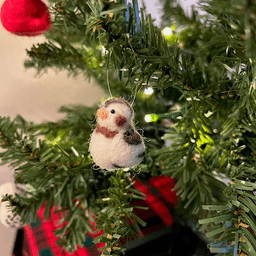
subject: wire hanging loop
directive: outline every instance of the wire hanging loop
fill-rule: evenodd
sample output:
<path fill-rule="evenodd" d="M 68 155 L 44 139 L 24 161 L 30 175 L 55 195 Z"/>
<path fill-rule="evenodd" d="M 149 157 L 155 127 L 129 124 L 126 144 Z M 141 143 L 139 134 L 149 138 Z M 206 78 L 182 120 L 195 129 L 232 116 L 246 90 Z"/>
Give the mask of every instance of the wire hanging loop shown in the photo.
<path fill-rule="evenodd" d="M 109 52 L 107 59 L 107 71 L 106 69 L 107 75 L 106 73 L 107 77 L 107 84 L 109 93 L 111 97 L 112 98 L 113 98 L 110 87 L 109 78 L 109 60 L 111 52 Z"/>
<path fill-rule="evenodd" d="M 135 33 L 135 34 L 139 31 L 141 31 L 141 23 L 139 13 L 138 3 L 137 0 L 133 1 L 133 8 L 136 20 Z M 135 64 L 138 64 L 135 52 L 132 45 L 130 41 L 130 35 L 131 35 L 135 32 L 130 29 L 130 31 L 126 31 L 129 32 L 126 34 L 127 40 L 128 43 L 134 55 L 134 58 Z M 127 7 L 126 16 L 126 20 L 128 24 L 130 16 L 130 11 L 132 8 L 132 4 L 126 0 L 125 0 L 125 4 Z M 135 101 L 138 90 L 139 85 L 137 83 L 135 90 L 133 100 L 132 98 L 131 106 L 133 106 Z M 127 27 L 128 29 L 128 25 L 127 23 Z"/>
<path fill-rule="evenodd" d="M 136 24 L 135 31 L 137 32 L 141 27 L 139 13 L 138 9 L 138 5 L 137 1 L 134 1 L 135 5 L 134 8 L 136 20 Z M 108 53 L 107 60 L 107 71 L 106 69 L 107 75 L 106 73 L 107 79 L 107 85 L 110 96 L 111 97 L 113 97 L 113 94 L 112 96 L 109 80 L 109 70 L 110 56 L 112 52 L 111 51 Z M 125 0 L 125 3 L 127 7 L 126 18 L 127 22 L 129 21 L 130 11 L 131 5 L 132 4 L 126 1 L 128 0 Z M 126 34 L 128 41 L 128 43 L 134 55 L 135 59 L 134 60 L 136 64 L 137 62 L 137 58 L 136 60 L 135 52 L 132 45 L 129 40 L 129 38 L 130 34 L 128 33 Z M 138 85 L 136 85 L 134 96 L 131 104 L 132 107 L 134 103 L 136 98 L 136 95 L 138 91 Z"/>

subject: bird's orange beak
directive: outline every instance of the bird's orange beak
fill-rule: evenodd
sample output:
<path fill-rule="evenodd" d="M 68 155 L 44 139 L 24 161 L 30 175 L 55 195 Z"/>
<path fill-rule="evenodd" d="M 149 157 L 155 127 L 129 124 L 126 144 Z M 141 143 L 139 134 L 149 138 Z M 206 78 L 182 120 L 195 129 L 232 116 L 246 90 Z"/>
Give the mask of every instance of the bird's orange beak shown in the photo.
<path fill-rule="evenodd" d="M 99 109 L 97 112 L 97 116 L 102 120 L 105 120 L 108 116 L 108 111 L 106 109 L 102 108 L 103 109 Z"/>

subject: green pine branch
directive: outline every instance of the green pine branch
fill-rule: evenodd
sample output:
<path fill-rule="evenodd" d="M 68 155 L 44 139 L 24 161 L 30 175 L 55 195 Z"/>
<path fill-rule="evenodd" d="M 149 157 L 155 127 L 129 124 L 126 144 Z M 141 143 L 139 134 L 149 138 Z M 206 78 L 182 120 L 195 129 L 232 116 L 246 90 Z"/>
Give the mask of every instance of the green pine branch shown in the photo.
<path fill-rule="evenodd" d="M 93 121 L 95 118 L 96 107 L 92 107 L 92 108 L 80 105 L 70 105 L 68 106 L 63 106 L 59 109 L 59 113 L 65 114 L 65 117 L 55 122 L 45 122 L 37 124 L 31 121 L 27 126 L 27 130 L 32 134 L 39 136 L 45 136 L 45 140 L 49 142 L 50 144 L 55 145 L 57 144 L 67 152 L 72 154 L 73 150 L 72 147 L 76 149 L 81 154 L 88 155 L 88 151 L 89 137 L 91 133 L 93 126 Z"/>
<path fill-rule="evenodd" d="M 6 150 L 1 153 L 2 164 L 8 164 L 15 169 L 15 183 L 26 184 L 25 195 L 14 194 L 16 196 L 6 195 L 1 201 L 8 201 L 13 208 L 13 212 L 21 216 L 21 221 L 25 223 L 36 221 L 37 214 L 40 208 L 45 204 L 45 209 L 43 214 L 46 219 L 50 217 L 50 213 L 52 206 L 57 210 L 67 210 L 67 215 L 62 218 L 60 222 L 68 221 L 68 224 L 63 227 L 56 229 L 55 234 L 59 239 L 59 243 L 65 246 L 70 252 L 76 250 L 76 245 L 84 242 L 86 232 L 93 230 L 89 221 L 89 214 L 84 215 L 90 209 L 94 215 L 99 208 L 95 203 L 96 199 L 102 197 L 96 188 L 102 179 L 92 167 L 92 162 L 87 155 L 82 155 L 73 148 L 73 153 L 68 153 L 57 144 L 53 146 L 45 141 L 39 141 L 39 147 L 37 145 L 35 136 L 24 135 L 24 137 L 18 132 L 20 128 L 20 123 L 16 124 L 15 120 L 11 122 L 9 118 L 1 118 L 0 123 L 2 145 Z"/>
<path fill-rule="evenodd" d="M 144 195 L 140 191 L 133 187 L 134 183 L 130 177 L 131 173 L 117 172 L 115 176 L 111 176 L 108 181 L 102 174 L 98 174 L 92 167 L 92 163 L 87 154 L 83 155 L 73 147 L 67 152 L 57 144 L 39 140 L 39 146 L 36 145 L 36 136 L 30 136 L 17 133 L 23 123 L 24 130 L 28 132 L 29 130 L 34 132 L 43 127 L 38 127 L 32 123 L 28 123 L 20 116 L 13 121 L 8 118 L 1 118 L 0 125 L 2 146 L 7 150 L 0 155 L 3 164 L 9 163 L 10 167 L 15 168 L 15 183 L 26 184 L 25 195 L 14 194 L 15 196 L 6 194 L 1 201 L 8 201 L 14 213 L 21 216 L 21 221 L 25 223 L 36 222 L 39 209 L 44 206 L 44 210 L 43 215 L 46 219 L 51 216 L 51 210 L 53 206 L 56 212 L 61 212 L 62 216 L 55 231 L 56 238 L 58 236 L 57 244 L 64 246 L 70 252 L 76 250 L 78 245 L 83 246 L 86 232 L 92 232 L 94 228 L 92 215 L 95 215 L 100 210 L 100 214 L 96 216 L 97 223 L 96 227 L 104 230 L 105 234 L 95 241 L 106 242 L 106 253 L 111 247 L 113 251 L 121 251 L 121 244 L 117 241 L 122 237 L 130 238 L 132 236 L 138 236 L 139 228 L 137 222 L 145 226 L 145 223 L 132 212 L 134 207 L 130 206 L 131 199 L 144 199 Z M 98 204 L 94 202 L 107 202 L 108 206 L 103 208 Z M 108 242 L 105 238 L 109 233 L 115 240 Z M 108 197 L 101 199 L 105 192 L 100 190 L 107 189 Z M 110 232 L 108 228 L 110 221 L 115 226 Z M 69 108 L 65 110 L 70 111 L 72 116 L 74 110 Z M 108 213 L 108 220 L 104 219 Z M 68 224 L 60 225 L 64 223 Z"/>
<path fill-rule="evenodd" d="M 248 255 L 255 255 L 256 245 L 254 237 L 256 232 L 255 225 L 256 215 L 255 194 L 254 192 L 256 188 L 255 183 L 256 179 L 255 172 L 255 147 L 252 142 L 254 140 L 255 128 L 254 114 L 252 114 L 255 107 L 254 96 L 246 107 L 241 107 L 237 113 L 233 117 L 233 122 L 236 122 L 237 126 L 235 130 L 228 126 L 226 126 L 224 131 L 226 135 L 230 134 L 232 137 L 229 142 L 225 142 L 226 148 L 226 154 L 230 153 L 227 158 L 227 164 L 225 165 L 226 173 L 231 180 L 231 182 L 223 192 L 227 196 L 228 200 L 227 205 L 211 206 L 203 206 L 203 208 L 211 211 L 215 211 L 211 218 L 200 220 L 199 223 L 205 225 L 208 231 L 206 235 L 214 240 L 211 250 L 216 253 L 221 248 L 216 248 L 213 244 L 223 243 L 222 248 L 227 248 L 228 243 L 232 245 L 232 248 L 227 255 L 232 255 L 237 250 Z M 226 137 L 222 140 L 227 140 L 227 136 Z M 211 226 L 206 225 L 211 224 Z"/>
<path fill-rule="evenodd" d="M 119 253 L 125 251 L 119 238 L 125 238 L 127 242 L 128 240 L 140 237 L 140 229 L 138 225 L 146 226 L 146 223 L 133 213 L 133 209 L 136 208 L 147 210 L 147 207 L 137 206 L 130 206 L 132 199 L 139 200 L 137 199 L 145 200 L 145 195 L 132 185 L 136 182 L 132 180 L 130 172 L 125 172 L 122 170 L 117 172 L 109 178 L 110 182 L 109 188 L 105 191 L 105 195 L 102 199 L 98 199 L 97 202 L 107 204 L 99 213 L 96 218 L 96 228 L 104 230 L 104 233 L 100 236 L 95 239 L 95 242 L 102 242 L 106 244 L 102 249 L 104 255 L 119 255 Z"/>

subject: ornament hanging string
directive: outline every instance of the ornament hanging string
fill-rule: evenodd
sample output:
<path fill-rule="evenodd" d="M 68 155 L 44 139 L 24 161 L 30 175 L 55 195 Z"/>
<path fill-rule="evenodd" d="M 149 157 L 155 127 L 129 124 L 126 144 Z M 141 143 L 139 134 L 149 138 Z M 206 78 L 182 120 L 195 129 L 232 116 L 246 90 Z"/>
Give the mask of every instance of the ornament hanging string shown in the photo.
<path fill-rule="evenodd" d="M 106 69 L 107 82 L 108 90 L 111 98 L 113 98 L 113 97 L 110 86 L 109 77 L 109 60 L 111 53 L 111 51 L 108 55 L 107 60 L 107 71 Z M 135 101 L 138 90 L 138 85 L 136 85 L 134 96 L 131 103 L 129 104 L 132 106 L 133 106 Z M 129 41 L 129 43 L 133 52 L 134 52 L 134 51 L 131 44 L 130 43 Z M 135 61 L 136 62 L 137 62 L 136 58 Z"/>
<path fill-rule="evenodd" d="M 107 80 L 108 90 L 111 97 L 113 97 L 111 91 L 109 82 L 108 69 L 107 67 Z"/>
<path fill-rule="evenodd" d="M 139 13 L 138 4 L 139 3 L 135 2 L 134 11 L 135 11 L 136 23 L 135 31 L 137 32 L 141 30 L 141 25 Z M 113 97 L 111 91 L 110 87 L 108 69 L 109 71 L 109 59 L 111 52 L 108 54 L 107 63 L 107 80 L 108 90 L 111 97 Z M 126 16 L 126 20 L 128 23 L 129 19 L 130 13 L 130 8 L 132 8 L 132 4 L 126 0 L 125 1 L 125 5 L 127 6 Z M 138 83 L 135 88 L 135 90 L 133 98 L 131 101 L 133 101 L 129 104 L 133 107 L 136 97 L 137 93 L 139 90 L 140 89 Z M 136 57 L 135 52 L 131 43 L 130 42 L 129 38 L 130 34 L 128 32 L 126 35 L 128 40 L 127 41 L 135 57 L 135 62 L 137 65 L 137 61 Z"/>
<path fill-rule="evenodd" d="M 136 23 L 135 30 L 135 34 L 139 31 L 141 31 L 141 24 L 139 12 L 139 8 L 138 3 L 137 1 L 133 1 L 133 7 L 132 7 L 132 3 L 129 1 L 125 0 L 125 4 L 127 8 L 126 13 L 126 17 L 127 27 L 128 29 L 128 26 L 130 14 L 131 9 L 133 8 L 133 9 L 135 13 Z M 132 35 L 133 34 L 132 30 L 129 31 L 131 32 L 126 34 L 128 40 L 127 41 L 130 46 L 131 49 L 135 57 L 135 62 L 137 65 L 137 61 L 135 52 L 129 39 L 129 37 L 131 33 Z M 133 106 L 136 98 L 137 92 L 141 89 L 137 87 L 140 85 L 136 85 L 136 86 L 133 99 L 131 105 L 132 106 Z"/>
<path fill-rule="evenodd" d="M 107 62 L 107 84 L 109 93 L 112 99 L 112 97 L 113 97 L 111 92 L 109 80 L 109 74 L 108 76 L 109 72 L 109 56 L 111 53 L 111 51 L 108 55 Z"/>
<path fill-rule="evenodd" d="M 131 103 L 131 106 L 133 106 L 135 101 L 138 90 L 138 85 L 136 85 L 136 86 L 133 99 Z M 129 40 L 129 34 L 127 35 L 128 37 L 128 42 L 135 57 L 135 60 L 134 58 L 136 65 L 137 63 L 137 61 L 134 49 L 133 49 L 132 45 Z"/>
<path fill-rule="evenodd" d="M 132 102 L 129 104 L 133 107 L 136 97 L 138 91 L 139 91 L 138 87 L 140 86 L 138 85 L 136 85 L 136 86 L 133 98 Z"/>

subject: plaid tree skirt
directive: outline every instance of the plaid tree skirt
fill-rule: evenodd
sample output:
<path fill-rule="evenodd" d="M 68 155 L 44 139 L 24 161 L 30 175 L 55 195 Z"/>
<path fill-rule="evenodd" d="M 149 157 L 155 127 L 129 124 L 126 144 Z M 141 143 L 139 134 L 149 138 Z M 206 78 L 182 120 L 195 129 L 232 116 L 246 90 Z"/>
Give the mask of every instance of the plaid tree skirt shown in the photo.
<path fill-rule="evenodd" d="M 133 205 L 148 206 L 149 208 L 147 211 L 138 209 L 134 209 L 134 213 L 138 215 L 142 219 L 147 222 L 146 228 L 142 229 L 141 234 L 142 237 L 148 237 L 149 234 L 159 232 L 166 232 L 167 228 L 173 226 L 174 219 L 171 210 L 177 205 L 178 199 L 176 193 L 172 191 L 176 183 L 169 177 L 159 176 L 157 177 L 153 177 L 146 181 L 141 182 L 136 180 L 135 186 L 147 196 L 145 201 L 139 200 L 133 202 Z M 24 227 L 22 254 L 24 256 L 96 256 L 100 255 L 100 248 L 104 246 L 104 244 L 93 244 L 93 238 L 103 233 L 100 230 L 97 234 L 87 233 L 85 237 L 84 245 L 81 249 L 80 246 L 74 253 L 70 254 L 63 248 L 55 243 L 57 239 L 54 235 L 54 232 L 61 217 L 60 213 L 54 213 L 54 209 L 51 210 L 51 218 L 44 220 L 43 214 L 44 210 L 44 206 L 42 206 L 38 213 L 38 221 Z"/>

